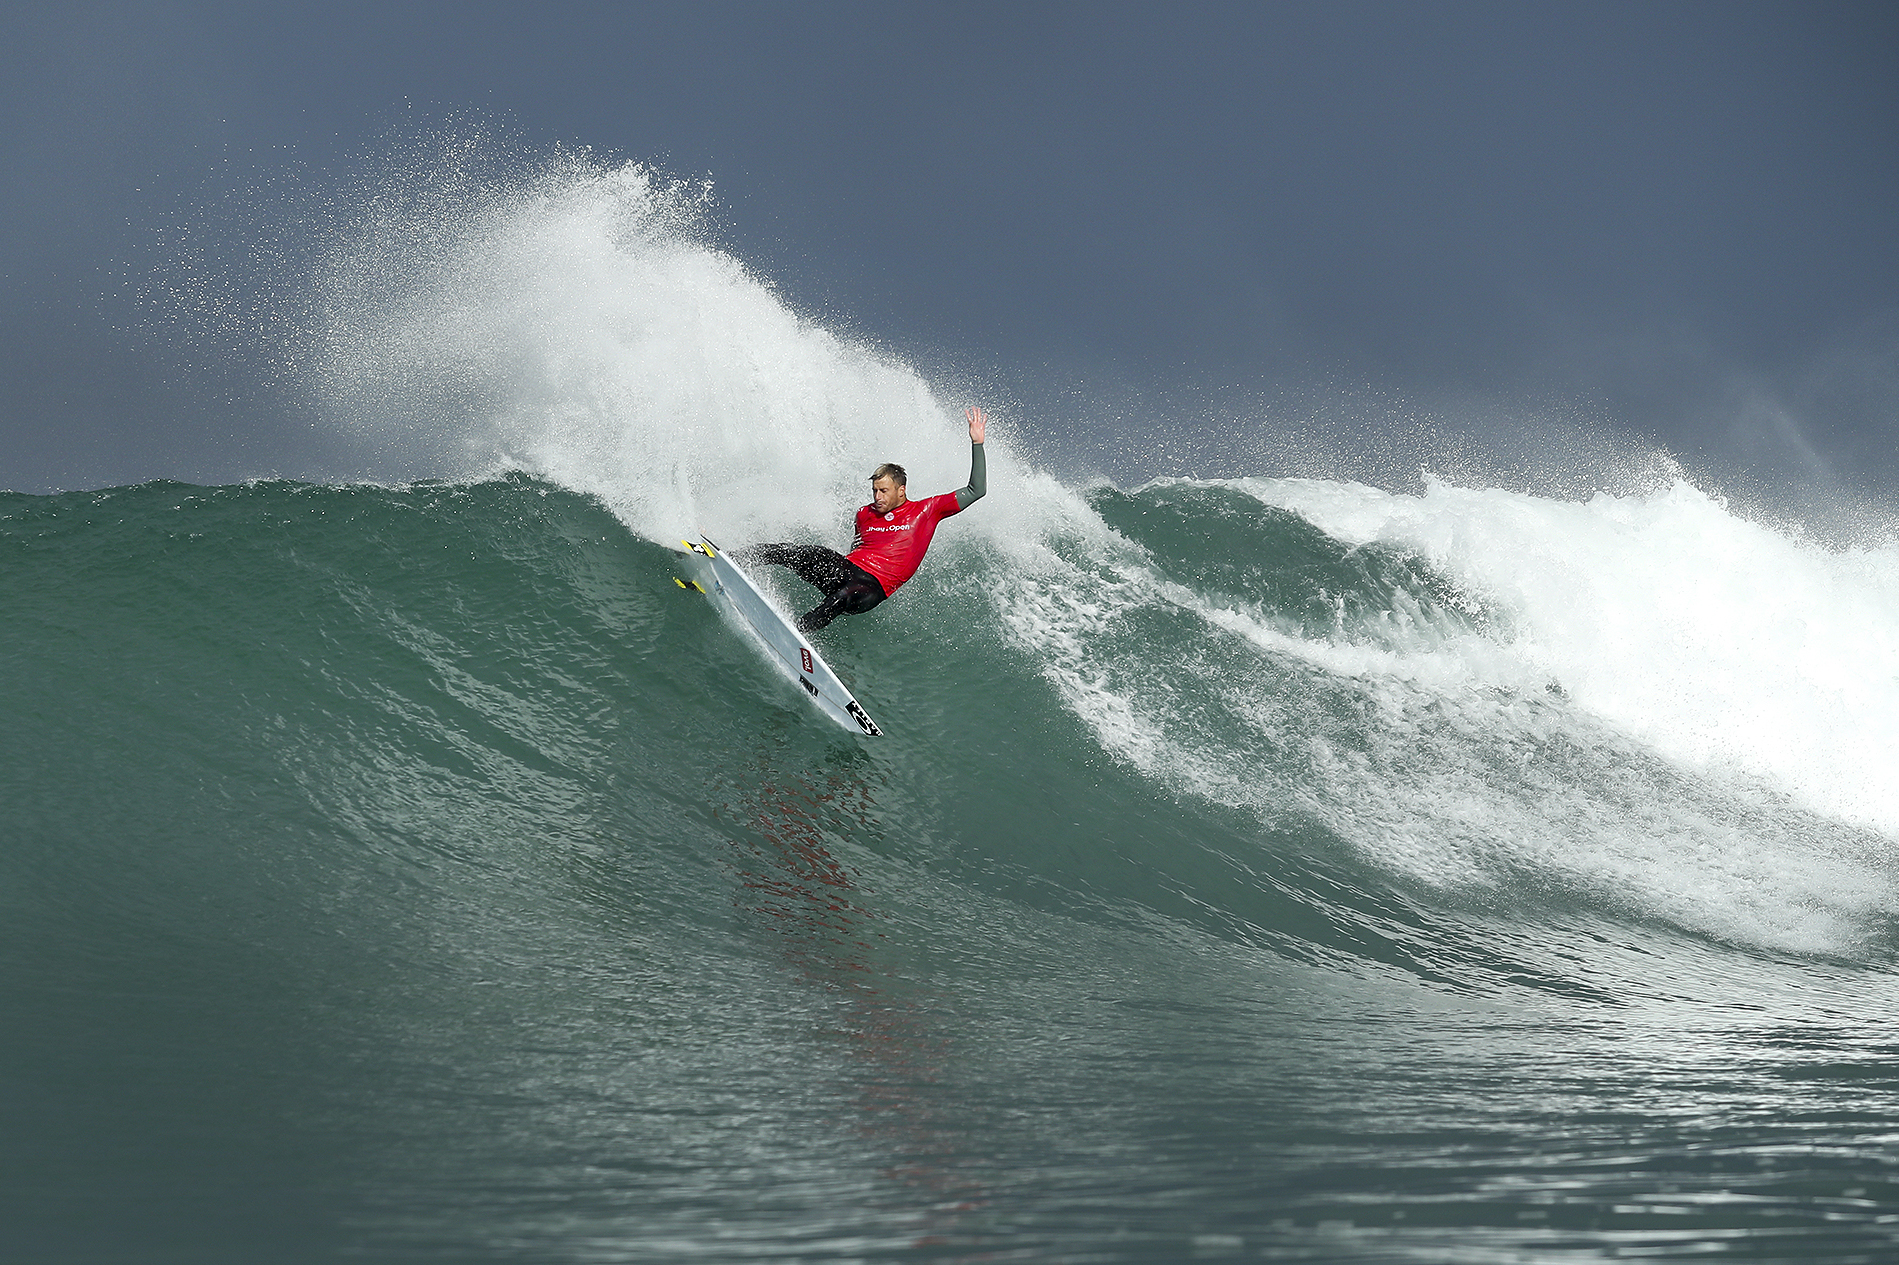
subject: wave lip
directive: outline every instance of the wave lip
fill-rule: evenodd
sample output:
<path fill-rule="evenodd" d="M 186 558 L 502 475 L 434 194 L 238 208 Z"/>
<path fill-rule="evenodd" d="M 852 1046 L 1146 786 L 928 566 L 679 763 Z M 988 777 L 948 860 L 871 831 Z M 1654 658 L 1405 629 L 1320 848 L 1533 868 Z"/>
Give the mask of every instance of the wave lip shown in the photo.
<path fill-rule="evenodd" d="M 1889 640 L 1851 621 L 1876 615 L 1892 578 L 1890 554 L 1833 555 L 1740 521 L 1694 489 L 1576 504 L 1436 484 L 1412 499 L 1321 480 L 1163 481 L 1130 494 L 1103 488 L 1088 497 L 1102 528 L 1051 539 L 1044 563 L 1000 600 L 1001 619 L 1104 747 L 1147 777 L 1272 823 L 1311 822 L 1374 867 L 1459 903 L 1572 903 L 1759 945 L 1815 952 L 1882 953 L 1895 906 L 1886 854 L 1891 793 L 1866 755 L 1892 721 L 1875 706 L 1833 713 L 1830 673 L 1761 686 L 1763 637 L 1790 606 L 1806 610 L 1876 672 Z M 1743 596 L 1767 574 L 1804 566 L 1775 607 L 1749 611 Z M 1683 570 L 1728 569 L 1661 602 Z M 1798 736 L 1752 730 L 1780 713 L 1800 713 Z M 1642 689 L 1617 675 L 1641 659 Z M 1847 581 L 1864 573 L 1875 581 L 1862 593 Z"/>
<path fill-rule="evenodd" d="M 1339 539 L 1358 545 L 1380 540 L 1413 548 L 1457 583 L 1508 609 L 1518 628 L 1510 648 L 1560 683 L 1574 703 L 1654 749 L 1700 770 L 1766 778 L 1820 814 L 1899 834 L 1899 783 L 1889 776 L 1890 755 L 1899 749 L 1899 549 L 1888 547 L 1835 551 L 1741 519 L 1684 481 L 1643 497 L 1599 495 L 1584 503 L 1566 503 L 1492 489 L 1462 489 L 1431 479 L 1422 497 L 1396 497 L 1364 487 L 1244 479 L 1238 485 L 1267 503 L 1294 510 Z"/>

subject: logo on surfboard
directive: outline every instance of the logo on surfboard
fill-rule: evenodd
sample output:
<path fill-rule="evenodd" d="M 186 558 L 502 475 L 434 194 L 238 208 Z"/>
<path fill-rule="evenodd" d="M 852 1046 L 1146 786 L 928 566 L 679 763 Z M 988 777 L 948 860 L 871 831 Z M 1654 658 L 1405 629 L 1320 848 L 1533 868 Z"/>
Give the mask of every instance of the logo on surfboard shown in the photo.
<path fill-rule="evenodd" d="M 847 712 L 854 718 L 865 733 L 874 736 L 881 736 L 882 731 L 857 702 L 853 700 L 847 704 Z"/>
<path fill-rule="evenodd" d="M 814 667 L 811 651 L 808 647 L 800 646 L 800 652 L 802 671 L 808 674 L 814 671 Z"/>

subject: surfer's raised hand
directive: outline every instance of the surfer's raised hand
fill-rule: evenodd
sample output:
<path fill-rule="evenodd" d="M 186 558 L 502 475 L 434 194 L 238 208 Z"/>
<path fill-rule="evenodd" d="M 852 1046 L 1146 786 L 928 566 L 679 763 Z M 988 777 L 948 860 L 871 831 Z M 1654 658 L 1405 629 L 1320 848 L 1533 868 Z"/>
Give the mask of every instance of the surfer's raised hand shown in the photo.
<path fill-rule="evenodd" d="M 979 444 L 983 443 L 986 424 L 986 413 L 979 407 L 972 406 L 966 409 L 966 416 L 971 443 Z"/>

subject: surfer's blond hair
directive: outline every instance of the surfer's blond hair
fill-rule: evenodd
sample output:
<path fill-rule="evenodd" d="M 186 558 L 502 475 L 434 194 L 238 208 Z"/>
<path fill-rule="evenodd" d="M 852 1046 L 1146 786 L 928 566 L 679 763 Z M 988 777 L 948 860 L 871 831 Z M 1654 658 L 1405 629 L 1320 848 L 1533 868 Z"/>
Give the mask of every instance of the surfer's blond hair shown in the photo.
<path fill-rule="evenodd" d="M 907 487 L 907 475 L 905 469 L 900 465 L 886 462 L 878 466 L 871 475 L 872 482 L 882 478 L 888 477 L 894 480 L 895 484 L 900 487 Z"/>

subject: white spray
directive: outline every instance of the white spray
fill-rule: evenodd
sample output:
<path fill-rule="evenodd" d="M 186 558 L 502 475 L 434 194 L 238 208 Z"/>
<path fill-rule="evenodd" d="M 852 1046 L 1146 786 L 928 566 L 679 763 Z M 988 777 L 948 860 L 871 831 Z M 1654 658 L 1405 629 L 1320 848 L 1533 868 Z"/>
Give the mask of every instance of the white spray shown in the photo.
<path fill-rule="evenodd" d="M 634 531 L 662 543 L 699 530 L 731 541 L 794 534 L 833 539 L 847 510 L 866 500 L 869 471 L 884 460 L 901 460 L 919 483 L 957 487 L 968 471 L 956 415 L 916 374 L 797 316 L 767 284 L 704 239 L 704 189 L 665 181 L 640 166 L 607 167 L 576 157 L 504 190 L 415 187 L 392 195 L 344 235 L 317 279 L 318 346 L 309 382 L 324 405 L 374 444 L 387 467 L 411 474 L 464 477 L 523 467 L 602 498 Z"/>

